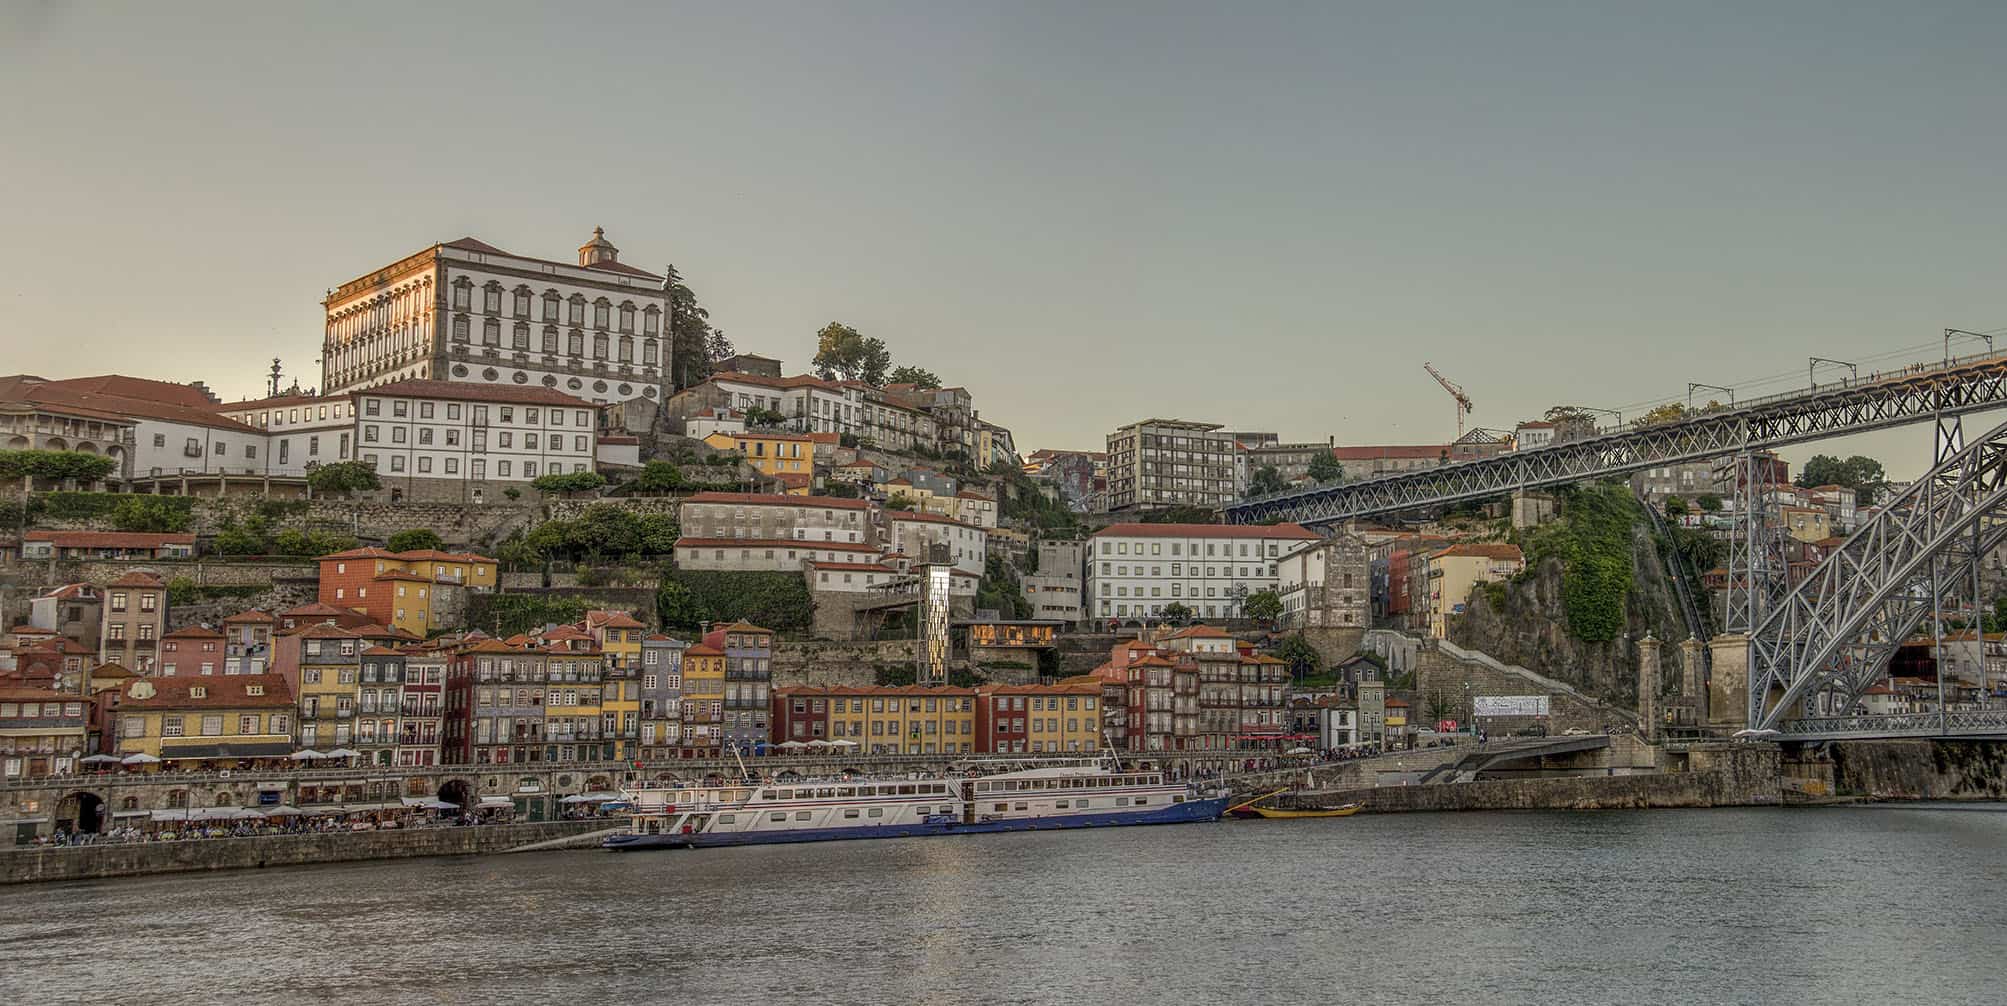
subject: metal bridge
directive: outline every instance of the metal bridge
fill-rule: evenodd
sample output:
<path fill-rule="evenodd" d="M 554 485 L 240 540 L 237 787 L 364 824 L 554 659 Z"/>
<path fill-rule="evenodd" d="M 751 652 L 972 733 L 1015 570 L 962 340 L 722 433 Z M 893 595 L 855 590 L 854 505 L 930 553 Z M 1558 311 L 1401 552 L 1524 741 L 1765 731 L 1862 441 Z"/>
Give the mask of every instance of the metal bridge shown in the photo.
<path fill-rule="evenodd" d="M 1814 740 L 1900 736 L 2007 737 L 2007 709 L 1952 709 L 1941 692 L 1935 712 L 1859 715 L 1856 703 L 1867 689 L 1881 681 L 1897 648 L 1947 604 L 1984 597 L 1978 560 L 2007 542 L 2007 422 L 1965 445 L 1957 425 L 1939 427 L 1937 464 L 1902 493 L 1887 501 L 1817 568 L 1763 609 L 1749 635 L 1748 722 L 1751 728 L 1776 730 L 1789 739 Z"/>
<path fill-rule="evenodd" d="M 1291 491 L 1229 505 L 1224 512 L 1228 523 L 1258 523 L 1275 520 L 1321 525 L 1623 474 L 1666 464 L 1708 459 L 1904 425 L 2007 406 L 2007 354 L 1988 354 L 1931 362 L 1742 402 L 1675 421 L 1629 429 L 1608 429 L 1589 439 L 1349 483 Z"/>

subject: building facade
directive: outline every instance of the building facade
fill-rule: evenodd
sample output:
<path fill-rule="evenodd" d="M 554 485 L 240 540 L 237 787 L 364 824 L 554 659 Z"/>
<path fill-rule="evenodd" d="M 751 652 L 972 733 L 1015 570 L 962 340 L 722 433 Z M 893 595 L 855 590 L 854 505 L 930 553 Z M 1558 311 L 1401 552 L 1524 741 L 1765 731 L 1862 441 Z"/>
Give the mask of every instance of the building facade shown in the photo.
<path fill-rule="evenodd" d="M 1283 605 L 1283 626 L 1294 628 L 1324 628 L 1363 629 L 1370 625 L 1371 614 L 1369 550 L 1364 540 L 1347 532 L 1329 538 L 1304 542 L 1284 554 L 1278 565 L 1280 598 Z"/>
<path fill-rule="evenodd" d="M 1220 508 L 1232 503 L 1239 495 L 1236 477 L 1238 444 L 1230 433 L 1223 432 L 1219 424 L 1166 419 L 1150 419 L 1122 427 L 1106 436 L 1108 511 L 1121 511 L 1176 506 Z"/>
<path fill-rule="evenodd" d="M 542 388 L 565 392 L 595 403 L 666 400 L 670 347 L 666 326 L 670 305 L 664 277 L 618 262 L 618 251 L 597 228 L 592 239 L 579 248 L 576 264 L 515 255 L 470 237 L 434 246 L 339 286 L 324 300 L 323 394 L 353 391 L 405 380 L 450 381 L 478 386 Z"/>
<path fill-rule="evenodd" d="M 592 471 L 596 464 L 597 408 L 590 402 L 547 388 L 471 385 L 446 381 L 405 380 L 355 393 L 356 457 L 376 470 L 384 491 L 394 499 L 479 503 L 498 498 L 505 489 L 527 490 L 539 476 Z"/>
<path fill-rule="evenodd" d="M 1239 618 L 1239 605 L 1252 593 L 1279 587 L 1279 562 L 1286 552 L 1320 536 L 1298 525 L 1115 524 L 1098 531 L 1089 538 L 1088 595 L 1093 618 L 1158 618 L 1166 605 L 1178 602 L 1201 618 Z"/>

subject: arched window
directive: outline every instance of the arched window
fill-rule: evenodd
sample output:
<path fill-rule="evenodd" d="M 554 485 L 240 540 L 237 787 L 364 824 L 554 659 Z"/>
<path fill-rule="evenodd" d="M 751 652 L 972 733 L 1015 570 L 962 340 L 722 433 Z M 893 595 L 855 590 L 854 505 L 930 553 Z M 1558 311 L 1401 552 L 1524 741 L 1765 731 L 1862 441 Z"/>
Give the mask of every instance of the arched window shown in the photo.
<path fill-rule="evenodd" d="M 546 326 L 543 331 L 542 338 L 542 353 L 555 355 L 558 351 L 559 337 L 558 330 L 555 326 Z M 551 302 L 553 308 L 555 302 Z"/>
<path fill-rule="evenodd" d="M 120 804 L 121 811 L 135 811 L 139 809 L 139 798 L 135 795 L 129 795 L 122 798 Z"/>

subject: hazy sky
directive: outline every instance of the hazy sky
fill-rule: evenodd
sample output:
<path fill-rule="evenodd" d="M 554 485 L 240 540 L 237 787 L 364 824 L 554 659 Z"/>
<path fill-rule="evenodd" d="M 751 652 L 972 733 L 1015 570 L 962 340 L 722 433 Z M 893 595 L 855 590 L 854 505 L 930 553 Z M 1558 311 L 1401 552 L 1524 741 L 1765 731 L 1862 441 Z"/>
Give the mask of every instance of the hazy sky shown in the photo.
<path fill-rule="evenodd" d="M 269 357 L 316 384 L 324 290 L 434 242 L 471 234 L 512 251 L 565 260 L 598 224 L 636 266 L 677 265 L 736 345 L 805 370 L 817 327 L 842 319 L 973 392 L 983 415 L 1014 428 L 1020 447 L 1097 447 L 1116 424 L 1161 414 L 1349 443 L 1442 442 L 1454 435 L 1449 400 L 1421 369 L 1430 360 L 1476 400 L 1476 424 L 1502 428 L 1560 401 L 1619 408 L 1683 397 L 1687 381 L 1802 380 L 1807 357 L 1933 356 L 1943 327 L 2006 330 L 2007 3 L 1166 4 L 467 4 L 55 4 L 0 2 L 0 291 L 6 307 L 0 371 L 62 376 L 109 371 L 208 382 L 229 397 L 258 393 Z M 1901 474 L 1928 450 L 1927 429 L 1839 445 L 1883 454 Z"/>

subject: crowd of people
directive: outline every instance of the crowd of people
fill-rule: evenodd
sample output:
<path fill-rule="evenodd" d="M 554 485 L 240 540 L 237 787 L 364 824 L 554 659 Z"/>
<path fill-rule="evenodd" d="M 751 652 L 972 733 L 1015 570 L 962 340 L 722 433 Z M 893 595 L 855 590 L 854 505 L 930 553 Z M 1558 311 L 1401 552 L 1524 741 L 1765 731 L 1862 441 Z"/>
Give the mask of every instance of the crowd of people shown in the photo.
<path fill-rule="evenodd" d="M 224 838 L 251 838 L 436 827 L 471 826 L 510 822 L 514 813 L 503 810 L 483 813 L 390 815 L 362 820 L 326 815 L 306 815 L 258 820 L 160 821 L 142 825 L 119 825 L 97 833 L 60 824 L 52 834 L 37 837 L 32 844 L 39 847 L 68 847 L 139 844 Z"/>

